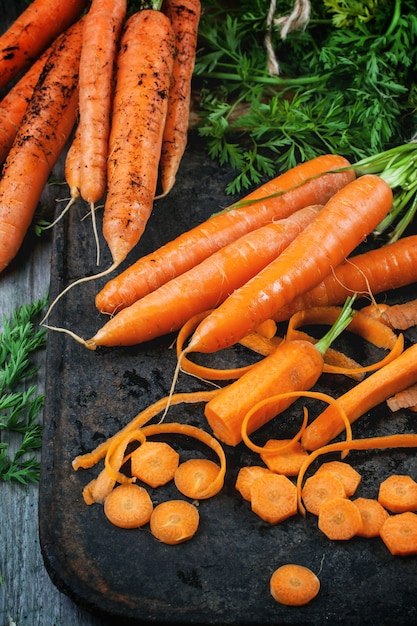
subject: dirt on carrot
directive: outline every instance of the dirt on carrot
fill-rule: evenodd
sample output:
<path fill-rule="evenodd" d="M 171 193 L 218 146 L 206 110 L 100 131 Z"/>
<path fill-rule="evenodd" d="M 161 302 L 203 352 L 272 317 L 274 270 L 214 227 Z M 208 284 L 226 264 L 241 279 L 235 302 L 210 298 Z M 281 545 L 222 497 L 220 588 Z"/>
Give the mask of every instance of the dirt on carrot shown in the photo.
<path fill-rule="evenodd" d="M 410 556 L 415 556 L 417 553 L 417 514 L 410 512 L 407 512 L 389 516 L 382 526 L 380 532 L 380 536 L 386 546 L 392 555 L 405 557 Z"/>
<path fill-rule="evenodd" d="M 373 498 L 358 497 L 352 501 L 359 509 L 362 519 L 362 528 L 356 535 L 367 538 L 378 537 L 380 536 L 380 531 L 385 521 L 389 516 L 388 511 L 379 503 L 377 499 Z"/>
<path fill-rule="evenodd" d="M 344 497 L 337 497 L 330 500 L 325 501 L 320 507 L 318 514 L 318 527 L 329 539 L 337 541 L 345 541 L 351 539 L 360 533 L 362 529 L 362 517 L 358 508 L 353 501 Z"/>
<path fill-rule="evenodd" d="M 148 485 L 154 488 L 164 485 L 173 479 L 179 464 L 180 456 L 178 452 L 168 443 L 160 441 L 146 441 L 130 454 L 131 470 L 132 475 Z"/>
<path fill-rule="evenodd" d="M 382 481 L 379 486 L 378 499 L 379 503 L 386 509 L 392 513 L 401 513 L 409 511 L 413 512 L 417 512 L 417 483 L 410 475 L 392 474 Z"/>
<path fill-rule="evenodd" d="M 208 459 L 202 458 L 192 458 L 179 464 L 174 475 L 174 482 L 179 492 L 188 497 L 197 500 L 202 498 L 213 497 L 214 493 L 210 491 L 208 496 L 203 494 L 207 493 L 207 489 L 213 484 L 220 472 L 220 468 L 218 464 Z M 218 492 L 221 488 L 221 485 L 219 485 Z"/>
<path fill-rule="evenodd" d="M 200 518 L 198 510 L 195 505 L 184 500 L 176 499 L 172 500 L 168 500 L 157 505 L 154 509 L 150 518 L 150 529 L 155 538 L 161 542 L 171 545 L 177 545 L 192 538 L 198 530 Z"/>
<path fill-rule="evenodd" d="M 131 483 L 116 486 L 109 494 L 104 501 L 104 512 L 107 518 L 112 524 L 121 528 L 129 529 L 142 527 L 149 522 L 154 508 L 152 501 L 146 489 L 138 485 Z"/>
<path fill-rule="evenodd" d="M 283 605 L 290 606 L 304 606 L 313 600 L 318 594 L 320 590 L 320 581 L 316 574 L 310 569 L 302 565 L 290 563 L 281 566 L 274 571 L 270 579 L 270 592 L 275 601 Z"/>
<path fill-rule="evenodd" d="M 265 474 L 254 481 L 250 489 L 250 501 L 252 511 L 263 520 L 271 524 L 277 524 L 297 514 L 297 492 L 295 484 L 286 476 L 273 473 Z"/>

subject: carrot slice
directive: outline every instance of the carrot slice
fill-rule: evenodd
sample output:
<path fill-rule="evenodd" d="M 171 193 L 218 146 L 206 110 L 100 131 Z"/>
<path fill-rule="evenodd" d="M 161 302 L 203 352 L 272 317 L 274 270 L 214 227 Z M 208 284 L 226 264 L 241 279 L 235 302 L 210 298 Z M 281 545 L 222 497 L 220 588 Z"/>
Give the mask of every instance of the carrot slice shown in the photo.
<path fill-rule="evenodd" d="M 260 455 L 262 460 L 271 471 L 288 476 L 296 476 L 308 453 L 301 445 L 299 441 L 295 441 L 287 439 L 279 440 L 273 439 L 269 439 L 264 446 L 264 451 Z M 276 449 L 281 444 L 284 448 L 278 452 Z M 272 452 L 267 451 L 272 448 Z M 289 445 L 284 447 L 288 443 Z"/>
<path fill-rule="evenodd" d="M 315 515 L 319 515 L 319 512 L 324 503 L 335 498 L 346 498 L 345 490 L 342 482 L 334 474 L 328 471 L 317 472 L 308 478 L 305 483 L 302 490 L 301 495 L 306 510 Z"/>
<path fill-rule="evenodd" d="M 173 499 L 163 502 L 157 505 L 154 509 L 150 519 L 150 529 L 153 535 L 160 541 L 167 544 L 173 545 L 181 543 L 192 538 L 198 530 L 199 522 L 199 513 L 197 508 L 192 504 L 184 500 Z"/>
<path fill-rule="evenodd" d="M 297 491 L 293 482 L 287 476 L 271 473 L 260 477 L 254 481 L 250 489 L 251 505 L 252 511 L 262 519 L 271 524 L 276 524 L 296 514 L 297 512 Z"/>
<path fill-rule="evenodd" d="M 362 529 L 358 532 L 358 536 L 369 538 L 373 537 L 377 537 L 380 535 L 380 531 L 385 521 L 389 516 L 388 512 L 376 499 L 372 498 L 359 497 L 352 501 L 359 509 L 362 519 Z"/>
<path fill-rule="evenodd" d="M 109 494 L 104 501 L 104 512 L 108 520 L 113 524 L 119 527 L 128 529 L 141 527 L 150 520 L 153 509 L 153 503 L 146 489 L 133 483 L 116 486 Z"/>
<path fill-rule="evenodd" d="M 285 564 L 274 571 L 270 580 L 270 591 L 273 598 L 281 604 L 289 606 L 301 606 L 307 604 L 318 595 L 320 588 L 320 581 L 314 572 L 307 567 L 297 564 Z"/>
<path fill-rule="evenodd" d="M 330 540 L 348 540 L 359 534 L 362 529 L 362 516 L 357 506 L 350 500 L 345 497 L 338 497 L 333 499 L 328 500 L 321 505 L 318 516 L 318 527 Z"/>
<path fill-rule="evenodd" d="M 165 442 L 155 441 L 145 441 L 130 455 L 131 465 L 131 473 L 145 483 L 154 488 L 164 485 L 174 478 L 175 472 L 179 464 L 180 457 L 178 453 L 172 446 Z"/>
<path fill-rule="evenodd" d="M 379 487 L 378 500 L 382 506 L 392 513 L 402 513 L 408 511 L 417 511 L 417 483 L 408 475 L 393 474 L 382 481 Z"/>
<path fill-rule="evenodd" d="M 317 470 L 316 473 L 323 471 L 329 471 L 335 475 L 342 483 L 344 487 L 346 496 L 348 497 L 353 496 L 361 480 L 361 475 L 348 463 L 341 461 L 334 460 L 323 463 Z"/>
<path fill-rule="evenodd" d="M 207 490 L 216 479 L 220 471 L 219 465 L 209 459 L 199 458 L 195 458 L 182 462 L 175 471 L 174 481 L 177 488 L 182 494 L 190 498 L 197 499 L 212 497 L 213 493 L 211 490 L 207 492 Z M 201 493 L 207 493 L 210 495 L 200 496 Z M 222 488 L 219 484 L 218 492 Z"/>
<path fill-rule="evenodd" d="M 391 554 L 401 556 L 412 556 L 417 554 L 417 514 L 410 512 L 405 512 L 395 515 L 389 516 L 382 526 L 380 533 L 381 538 Z"/>
<path fill-rule="evenodd" d="M 251 501 L 251 487 L 256 479 L 266 474 L 270 474 L 272 471 L 265 467 L 257 465 L 248 465 L 240 468 L 235 482 L 235 487 L 239 492 L 243 499 L 249 502 Z"/>

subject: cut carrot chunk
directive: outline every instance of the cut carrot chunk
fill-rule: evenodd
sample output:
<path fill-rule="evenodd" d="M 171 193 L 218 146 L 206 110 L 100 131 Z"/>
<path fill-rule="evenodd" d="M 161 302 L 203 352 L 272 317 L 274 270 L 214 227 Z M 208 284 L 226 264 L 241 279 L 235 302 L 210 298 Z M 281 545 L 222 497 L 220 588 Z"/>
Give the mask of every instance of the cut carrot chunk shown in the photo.
<path fill-rule="evenodd" d="M 342 483 L 344 487 L 346 496 L 348 497 L 353 496 L 361 480 L 361 475 L 348 463 L 336 460 L 334 461 L 329 461 L 324 463 L 318 468 L 317 472 L 325 471 L 329 471 L 335 475 Z"/>
<path fill-rule="evenodd" d="M 345 497 L 338 497 L 331 500 L 328 500 L 321 505 L 318 516 L 318 527 L 330 540 L 348 540 L 359 534 L 362 529 L 362 516 L 357 506 L 350 500 Z"/>
<path fill-rule="evenodd" d="M 417 514 L 410 512 L 406 512 L 395 515 L 389 516 L 382 526 L 380 533 L 381 538 L 391 554 L 401 556 L 410 556 L 417 555 Z"/>
<path fill-rule="evenodd" d="M 343 484 L 334 474 L 328 471 L 323 471 L 319 473 L 317 472 L 306 480 L 301 492 L 301 496 L 306 510 L 317 516 L 321 507 L 324 503 L 335 498 L 345 498 L 346 494 Z"/>
<path fill-rule="evenodd" d="M 144 441 L 131 455 L 131 473 L 145 483 L 154 488 L 164 485 L 174 478 L 175 472 L 179 464 L 179 455 L 173 447 L 167 443 L 156 441 Z"/>
<path fill-rule="evenodd" d="M 382 506 L 392 513 L 402 513 L 408 511 L 417 511 L 417 482 L 410 477 L 412 476 L 395 474 L 390 476 L 380 484 L 378 496 L 378 500 Z"/>
<path fill-rule="evenodd" d="M 296 514 L 297 512 L 297 491 L 295 486 L 290 479 L 283 475 L 271 473 L 263 476 L 255 480 L 251 488 L 251 507 L 253 512 L 265 521 L 272 524 L 276 524 Z"/>
<path fill-rule="evenodd" d="M 250 490 L 255 480 L 266 474 L 270 474 L 272 471 L 265 467 L 256 465 L 248 465 L 240 468 L 235 483 L 235 487 L 239 492 L 242 498 L 250 502 L 251 498 L 251 494 Z"/>
<path fill-rule="evenodd" d="M 207 491 L 208 487 L 213 484 L 219 474 L 220 470 L 219 465 L 208 459 L 197 458 L 190 459 L 180 464 L 175 472 L 174 481 L 177 488 L 182 494 L 190 498 L 197 499 L 205 499 L 216 494 L 211 491 Z M 220 484 L 217 493 L 221 488 Z"/>
<path fill-rule="evenodd" d="M 261 458 L 268 468 L 274 472 L 288 476 L 296 476 L 308 453 L 302 446 L 299 441 L 293 441 L 285 439 L 281 440 L 271 439 L 264 444 L 264 452 L 261 453 Z M 290 445 L 282 449 L 282 451 L 268 452 L 268 448 L 273 448 L 277 449 L 281 445 L 285 444 L 290 442 Z"/>
<path fill-rule="evenodd" d="M 192 504 L 184 500 L 173 499 L 158 504 L 154 509 L 150 521 L 150 529 L 153 535 L 160 541 L 167 544 L 173 545 L 181 543 L 192 538 L 198 530 L 199 522 L 199 513 L 197 508 Z"/>
<path fill-rule="evenodd" d="M 307 604 L 318 595 L 320 588 L 320 581 L 314 572 L 308 568 L 304 566 L 296 564 L 286 564 L 275 570 L 270 579 L 270 591 L 273 598 L 281 604 L 289 606 L 301 606 Z"/>
<path fill-rule="evenodd" d="M 108 520 L 113 524 L 119 527 L 128 529 L 140 527 L 149 522 L 153 509 L 153 503 L 146 489 L 138 485 L 131 483 L 127 483 L 118 486 L 113 489 L 106 498 L 104 502 L 104 512 Z"/>
<path fill-rule="evenodd" d="M 353 500 L 354 504 L 358 507 L 362 518 L 362 528 L 358 535 L 367 538 L 376 537 L 380 535 L 381 528 L 385 521 L 389 516 L 388 512 L 376 499 L 360 497 Z"/>

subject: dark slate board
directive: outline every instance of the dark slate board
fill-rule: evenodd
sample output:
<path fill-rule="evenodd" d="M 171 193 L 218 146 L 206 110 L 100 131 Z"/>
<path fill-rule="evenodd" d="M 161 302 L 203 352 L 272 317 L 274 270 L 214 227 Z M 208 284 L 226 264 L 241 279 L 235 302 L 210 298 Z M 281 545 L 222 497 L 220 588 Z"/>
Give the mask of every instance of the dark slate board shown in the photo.
<path fill-rule="evenodd" d="M 137 412 L 169 392 L 176 359 L 171 336 L 135 348 L 89 351 L 66 335 L 51 332 L 48 339 L 46 404 L 39 508 L 41 545 L 47 569 L 56 586 L 82 606 L 122 623 L 219 624 L 417 624 L 417 559 L 392 557 L 380 539 L 355 539 L 348 542 L 329 542 L 318 529 L 315 516 L 296 516 L 274 527 L 257 518 L 233 487 L 239 466 L 259 460 L 242 445 L 234 449 L 226 447 L 228 466 L 225 488 L 217 497 L 200 503 L 201 524 L 193 540 L 174 547 L 158 543 L 147 529 L 124 531 L 108 524 L 101 505 L 85 506 L 82 497 L 83 486 L 98 473 L 97 469 L 73 471 L 70 463 L 77 454 L 89 451 L 131 419 Z M 146 253 L 231 203 L 223 191 L 232 174 L 209 160 L 204 149 L 191 139 L 174 189 L 167 198 L 157 202 L 144 236 L 129 260 Z M 80 220 L 86 210 L 80 202 L 55 231 L 52 265 L 51 299 L 69 283 L 83 275 L 97 273 L 90 219 Z M 322 587 L 319 596 L 306 607 L 290 608 L 277 604 L 269 594 L 269 578 L 276 567 L 287 562 L 299 562 L 319 573 Z M 72 330 L 88 339 L 103 321 L 94 304 L 95 293 L 105 281 L 93 281 L 73 289 L 57 304 L 49 322 Z M 351 452 L 349 459 L 363 476 L 357 495 L 376 497 L 378 482 L 393 472 L 410 473 L 417 478 L 417 459 L 414 451 Z M 354 436 L 415 430 L 415 415 L 404 410 L 393 416 L 383 404 L 354 424 Z M 301 423 L 301 405 L 299 401 L 280 419 L 264 427 L 254 438 L 261 444 L 270 436 L 291 437 Z M 202 405 L 172 407 L 166 419 L 184 421 L 207 428 Z M 363 362 L 375 360 L 379 355 L 369 346 L 349 338 L 343 347 Z M 324 377 L 319 389 L 339 394 L 351 384 L 342 377 Z M 170 439 L 184 458 L 190 458 L 198 444 L 181 437 Z M 181 374 L 176 390 L 206 389 L 203 383 Z M 173 485 L 149 491 L 155 502 L 178 495 Z M 414 294 L 414 288 L 386 295 L 393 302 Z M 227 354 L 231 362 L 239 363 L 246 355 L 233 349 Z M 101 267 L 106 267 L 110 262 L 104 243 Z M 223 366 L 222 356 L 216 355 L 215 365 Z M 416 332 L 407 332 L 408 340 L 416 340 Z M 319 408 L 309 402 L 311 416 Z"/>

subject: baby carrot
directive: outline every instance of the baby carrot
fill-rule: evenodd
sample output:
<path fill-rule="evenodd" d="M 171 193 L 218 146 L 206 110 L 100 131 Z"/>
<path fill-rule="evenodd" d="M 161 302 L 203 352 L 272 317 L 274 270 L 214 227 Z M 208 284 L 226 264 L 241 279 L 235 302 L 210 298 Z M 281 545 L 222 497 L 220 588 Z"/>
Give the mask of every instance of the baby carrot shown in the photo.
<path fill-rule="evenodd" d="M 175 499 L 166 501 L 155 506 L 150 519 L 150 529 L 153 535 L 161 542 L 171 545 L 176 545 L 192 538 L 198 530 L 199 522 L 199 513 L 196 506 L 184 500 Z"/>
<path fill-rule="evenodd" d="M 159 197 L 167 195 L 174 185 L 177 172 L 186 147 L 189 119 L 191 95 L 191 80 L 195 62 L 198 28 L 201 10 L 200 0 L 164 0 L 162 10 L 170 19 L 175 36 L 175 55 L 172 79 L 169 94 L 167 117 L 165 122 L 160 161 L 160 174 L 162 193 Z"/>
<path fill-rule="evenodd" d="M 179 453 L 167 443 L 160 441 L 144 441 L 130 456 L 132 475 L 138 478 L 143 482 L 154 488 L 164 485 L 173 479 L 179 464 Z"/>
<path fill-rule="evenodd" d="M 392 513 L 403 513 L 407 511 L 417 512 L 417 483 L 410 475 L 392 474 L 380 483 L 378 495 L 378 502 L 386 509 Z"/>
<path fill-rule="evenodd" d="M 322 505 L 326 502 L 334 500 L 336 498 L 347 498 L 343 484 L 333 473 L 326 471 L 322 471 L 307 478 L 301 492 L 301 496 L 305 509 L 309 512 L 315 515 L 319 515 Z"/>
<path fill-rule="evenodd" d="M 274 473 L 270 473 L 256 479 L 253 483 L 250 489 L 250 501 L 252 511 L 262 519 L 271 524 L 277 524 L 293 516 L 297 513 L 297 490 L 295 484 L 286 476 Z"/>
<path fill-rule="evenodd" d="M 304 230 L 276 259 L 243 286 L 236 290 L 199 325 L 193 335 L 187 349 L 188 352 L 214 352 L 232 345 L 254 329 L 267 319 L 274 318 L 281 307 L 287 305 L 297 296 L 313 287 L 356 248 L 388 212 L 392 205 L 393 192 L 384 180 L 376 175 L 364 175 L 345 186 L 330 199 L 312 222 Z"/>
<path fill-rule="evenodd" d="M 75 123 L 78 105 L 78 68 L 82 37 L 82 21 L 81 19 L 56 40 L 34 92 L 4 166 L 0 186 L 0 273 L 7 266 L 17 253 L 31 222 L 40 197 L 49 175 L 68 139 Z"/>
<path fill-rule="evenodd" d="M 406 512 L 395 515 L 389 516 L 381 527 L 380 536 L 386 546 L 392 555 L 401 556 L 413 556 L 417 554 L 417 514 L 410 512 Z"/>
<path fill-rule="evenodd" d="M 55 0 L 33 0 L 21 14 L 0 37 L 0 89 L 4 88 L 18 73 L 32 63 L 54 40 L 58 35 L 62 33 L 79 18 L 87 3 L 87 0 L 66 0 L 62 3 Z"/>
<path fill-rule="evenodd" d="M 243 499 L 250 502 L 251 498 L 251 487 L 256 479 L 262 476 L 272 472 L 266 467 L 255 465 L 247 465 L 240 468 L 237 475 L 235 483 L 235 487 L 239 492 Z"/>
<path fill-rule="evenodd" d="M 302 606 L 307 604 L 313 600 L 318 594 L 320 590 L 320 582 L 316 574 L 307 567 L 297 564 L 290 563 L 281 566 L 274 571 L 270 579 L 270 592 L 272 596 L 278 603 L 289 606 Z"/>
<path fill-rule="evenodd" d="M 124 529 L 138 528 L 149 522 L 154 508 L 152 501 L 147 491 L 141 486 L 131 483 L 116 486 L 108 495 L 104 502 L 104 512 L 107 518 L 112 524 Z"/>
<path fill-rule="evenodd" d="M 179 492 L 188 497 L 197 500 L 203 497 L 199 494 L 207 492 L 208 487 L 215 481 L 220 471 L 219 465 L 209 459 L 201 458 L 193 458 L 179 464 L 174 476 L 174 482 Z M 212 497 L 215 494 L 210 490 L 209 495 L 202 498 Z M 220 483 L 217 491 L 220 491 L 222 486 Z"/>
<path fill-rule="evenodd" d="M 362 519 L 361 514 L 357 506 L 350 500 L 345 497 L 338 497 L 331 500 L 328 500 L 321 505 L 318 514 L 318 527 L 329 539 L 339 541 L 345 541 L 351 539 L 360 533 L 362 529 Z"/>
<path fill-rule="evenodd" d="M 323 155 L 304 163 L 300 164 L 261 186 L 227 209 L 177 237 L 152 253 L 141 258 L 120 274 L 108 282 L 96 296 L 96 306 L 102 312 L 111 314 L 130 304 L 196 265 L 216 251 L 245 234 L 275 220 L 283 219 L 296 211 L 309 205 L 324 204 L 332 195 L 355 177 L 353 170 L 342 170 L 350 165 L 343 157 L 335 155 Z"/>
<path fill-rule="evenodd" d="M 338 405 L 343 408 L 350 422 L 354 422 L 365 413 L 400 390 L 406 388 L 417 381 L 417 343 L 402 352 L 398 357 L 357 384 L 337 399 Z M 301 441 L 306 450 L 318 449 L 332 440 L 344 430 L 344 425 L 337 410 L 333 407 L 329 406 L 309 424 L 303 433 Z"/>
<path fill-rule="evenodd" d="M 389 516 L 388 512 L 376 499 L 372 498 L 359 497 L 353 500 L 353 502 L 359 509 L 362 519 L 362 528 L 356 535 L 367 538 L 376 537 L 380 536 L 380 531 L 385 521 Z"/>

